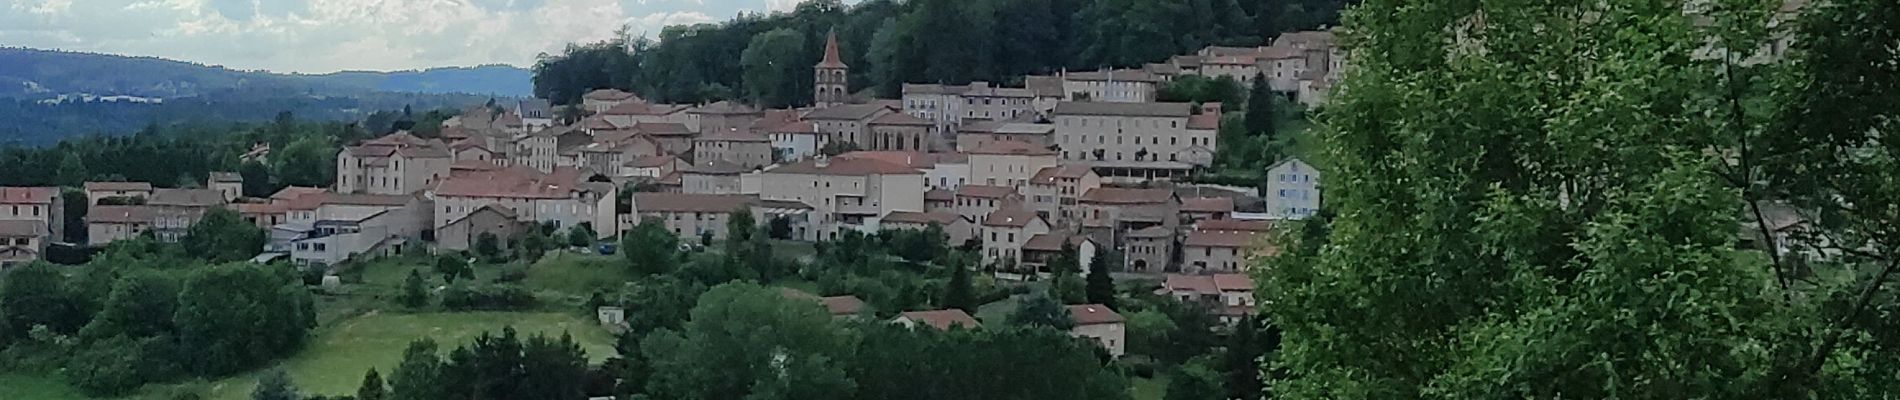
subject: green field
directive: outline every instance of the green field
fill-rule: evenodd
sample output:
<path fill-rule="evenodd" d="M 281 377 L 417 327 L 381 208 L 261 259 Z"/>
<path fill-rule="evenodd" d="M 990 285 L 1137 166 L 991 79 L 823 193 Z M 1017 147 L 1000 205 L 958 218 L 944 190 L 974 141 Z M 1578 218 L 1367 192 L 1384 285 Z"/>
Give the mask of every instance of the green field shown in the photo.
<path fill-rule="evenodd" d="M 573 336 L 583 347 L 592 361 L 597 362 L 614 354 L 612 336 L 593 322 L 569 314 L 488 312 L 402 314 L 372 312 L 317 331 L 304 350 L 279 364 L 306 394 L 333 395 L 353 393 L 368 368 L 376 368 L 386 376 L 400 360 L 402 351 L 413 340 L 430 337 L 443 346 L 443 351 L 468 343 L 483 331 L 498 331 L 504 326 L 513 326 L 525 336 L 536 332 L 556 336 L 564 332 Z M 243 400 L 247 397 L 261 371 L 203 384 L 205 399 Z"/>
<path fill-rule="evenodd" d="M 1161 400 L 1165 395 L 1166 389 L 1168 382 L 1167 378 L 1158 374 L 1155 378 L 1131 378 L 1131 384 L 1132 400 Z"/>
<path fill-rule="evenodd" d="M 0 375 L 0 399 L 34 399 L 53 400 L 84 399 L 85 397 L 56 377 L 27 375 L 6 373 Z"/>

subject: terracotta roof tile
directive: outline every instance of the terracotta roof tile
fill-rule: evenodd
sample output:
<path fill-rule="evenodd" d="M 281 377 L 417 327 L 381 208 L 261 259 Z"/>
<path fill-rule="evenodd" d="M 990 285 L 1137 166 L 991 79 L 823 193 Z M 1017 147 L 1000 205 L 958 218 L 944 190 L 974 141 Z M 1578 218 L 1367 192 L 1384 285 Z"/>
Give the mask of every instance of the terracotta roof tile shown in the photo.
<path fill-rule="evenodd" d="M 1223 291 L 1253 291 L 1254 285 L 1250 277 L 1245 274 L 1214 274 L 1212 279 L 1217 289 Z"/>
<path fill-rule="evenodd" d="M 686 110 L 688 106 L 680 105 L 657 104 L 635 101 L 629 101 L 614 106 L 601 113 L 604 115 L 645 115 L 650 116 L 667 115 L 672 114 Z"/>
<path fill-rule="evenodd" d="M 915 311 L 901 313 L 900 317 L 911 321 L 918 322 L 939 330 L 948 330 L 955 326 L 972 329 L 980 327 L 979 323 L 967 313 L 958 309 L 949 309 L 945 310 Z"/>
<path fill-rule="evenodd" d="M 1218 293 L 1219 290 L 1212 276 L 1205 275 L 1170 274 L 1166 276 L 1163 287 L 1169 291 L 1178 293 L 1187 292 L 1185 293 L 1211 294 Z"/>
<path fill-rule="evenodd" d="M 741 142 L 769 142 L 772 140 L 764 135 L 734 130 L 719 132 L 713 132 L 694 139 L 696 141 L 718 141 Z"/>
<path fill-rule="evenodd" d="M 873 159 L 851 158 L 833 158 L 826 160 L 808 160 L 765 171 L 770 174 L 850 175 L 855 176 L 878 175 L 896 175 L 923 174 L 918 170 L 904 165 Z"/>
<path fill-rule="evenodd" d="M 90 223 L 152 223 L 155 219 L 157 211 L 155 207 L 142 205 L 120 206 L 97 205 L 90 208 L 87 213 L 86 220 Z"/>
<path fill-rule="evenodd" d="M 1271 222 L 1262 220 L 1213 219 L 1215 220 L 1203 220 L 1195 223 L 1194 229 L 1200 231 L 1223 232 L 1263 232 L 1271 230 L 1272 226 Z"/>
<path fill-rule="evenodd" d="M 882 222 L 894 223 L 930 224 L 932 223 L 947 226 L 952 224 L 962 217 L 956 213 L 944 212 L 924 212 L 902 211 L 894 211 L 882 218 Z"/>
<path fill-rule="evenodd" d="M 1057 152 L 1046 147 L 1020 141 L 1008 140 L 998 140 L 987 143 L 966 153 L 973 155 L 1009 155 L 1032 156 L 1055 156 Z"/>
<path fill-rule="evenodd" d="M 51 204 L 58 195 L 60 189 L 52 187 L 0 187 L 0 204 Z"/>
<path fill-rule="evenodd" d="M 208 189 L 162 189 L 155 189 L 153 194 L 147 203 L 151 205 L 172 206 L 201 207 L 224 204 L 225 200 L 222 193 L 216 190 Z"/>
<path fill-rule="evenodd" d="M 1219 114 L 1205 113 L 1189 116 L 1187 123 L 1187 129 L 1196 130 L 1218 130 L 1220 125 L 1221 117 Z"/>
<path fill-rule="evenodd" d="M 931 201 L 953 201 L 955 197 L 955 192 L 950 190 L 942 189 L 932 189 L 925 192 L 925 199 Z"/>
<path fill-rule="evenodd" d="M 1002 227 L 1012 227 L 1017 228 L 1026 227 L 1039 218 L 1032 212 L 1027 210 L 1013 209 L 1005 209 L 992 212 L 983 220 L 983 226 Z"/>
<path fill-rule="evenodd" d="M 1109 102 L 1060 102 L 1054 111 L 1056 115 L 1118 116 L 1151 117 L 1187 117 L 1192 115 L 1192 103 L 1131 103 Z"/>
<path fill-rule="evenodd" d="M 636 97 L 633 93 L 622 91 L 615 89 L 598 89 L 587 92 L 583 97 L 584 99 L 593 100 L 619 101 L 632 99 Z"/>
<path fill-rule="evenodd" d="M 1090 190 L 1081 197 L 1082 202 L 1109 204 L 1143 204 L 1164 203 L 1170 201 L 1174 198 L 1174 193 L 1167 189 L 1138 189 L 1101 187 Z"/>
<path fill-rule="evenodd" d="M 1193 231 L 1188 233 L 1182 245 L 1189 247 L 1208 247 L 1241 248 L 1247 247 L 1257 244 L 1259 234 L 1248 232 L 1219 232 Z"/>
<path fill-rule="evenodd" d="M 1071 305 L 1065 306 L 1077 326 L 1104 324 L 1114 324 L 1124 322 L 1124 318 L 1109 307 L 1099 304 L 1085 304 L 1081 305 Z"/>
<path fill-rule="evenodd" d="M 1017 195 L 1016 189 L 1012 187 L 997 186 L 977 185 L 966 184 L 961 186 L 956 190 L 955 195 L 959 197 L 968 197 L 988 199 L 1002 199 Z"/>
<path fill-rule="evenodd" d="M 1210 197 L 1208 198 L 1186 198 L 1182 199 L 1181 212 L 1223 213 L 1235 211 L 1235 206 L 1234 199 L 1230 197 Z"/>
<path fill-rule="evenodd" d="M 675 163 L 680 161 L 675 155 L 661 155 L 640 157 L 626 163 L 625 166 L 636 168 L 656 168 Z"/>
<path fill-rule="evenodd" d="M 633 206 L 640 213 L 656 212 L 673 213 L 683 212 L 704 213 L 729 213 L 749 207 L 758 201 L 757 197 L 745 195 L 660 193 L 634 193 Z"/>
<path fill-rule="evenodd" d="M 1081 178 L 1092 172 L 1092 169 L 1086 166 L 1077 164 L 1065 164 L 1051 167 L 1046 167 L 1038 171 L 1031 179 L 1031 183 L 1047 185 L 1056 183 L 1056 179 L 1060 178 L 1073 179 Z"/>
<path fill-rule="evenodd" d="M 805 115 L 803 119 L 812 120 L 820 119 L 829 120 L 863 120 L 875 116 L 881 112 L 895 111 L 882 105 L 866 104 L 849 104 L 822 108 L 811 111 Z"/>
<path fill-rule="evenodd" d="M 893 125 L 916 126 L 930 126 L 934 125 L 932 122 L 902 113 L 889 113 L 870 121 L 869 124 L 876 125 Z"/>

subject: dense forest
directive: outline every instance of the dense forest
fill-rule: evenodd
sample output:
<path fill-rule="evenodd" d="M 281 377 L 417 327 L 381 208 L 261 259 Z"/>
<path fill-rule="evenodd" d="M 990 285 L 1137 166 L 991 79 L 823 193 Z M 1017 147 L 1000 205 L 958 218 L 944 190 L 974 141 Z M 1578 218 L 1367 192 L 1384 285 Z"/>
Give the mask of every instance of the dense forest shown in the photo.
<path fill-rule="evenodd" d="M 1258 45 L 1280 33 L 1336 25 L 1340 11 L 1354 0 L 919 0 L 913 1 L 869 0 L 848 6 L 837 0 L 801 2 L 792 12 L 742 15 L 721 23 L 666 27 L 654 40 L 624 32 L 620 39 L 588 44 L 573 44 L 560 54 L 545 55 L 534 68 L 535 95 L 563 104 L 576 102 L 586 90 L 618 87 L 663 102 L 701 102 L 720 99 L 739 99 L 774 107 L 803 104 L 809 101 L 811 66 L 821 58 L 826 36 L 835 31 L 855 90 L 870 89 L 880 96 L 895 97 L 903 83 L 933 82 L 959 84 L 977 80 L 1018 84 L 1022 75 L 1133 66 L 1192 52 L 1208 45 Z"/>
<path fill-rule="evenodd" d="M 245 71 L 168 59 L 0 46 L 0 98 L 41 99 L 66 94 L 123 95 L 159 98 L 202 96 L 232 90 L 268 90 L 335 95 L 374 91 L 444 94 L 462 93 L 489 96 L 528 96 L 530 73 L 520 68 L 500 65 L 433 68 L 425 70 L 380 72 L 348 71 L 325 74 L 284 74 L 260 71 Z"/>

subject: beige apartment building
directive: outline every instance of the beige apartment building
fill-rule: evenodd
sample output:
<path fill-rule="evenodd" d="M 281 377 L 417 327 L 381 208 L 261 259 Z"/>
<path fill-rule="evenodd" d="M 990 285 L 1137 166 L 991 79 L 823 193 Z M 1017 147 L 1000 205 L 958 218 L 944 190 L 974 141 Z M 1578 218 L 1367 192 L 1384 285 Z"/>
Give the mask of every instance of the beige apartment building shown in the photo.
<path fill-rule="evenodd" d="M 761 167 L 772 164 L 774 160 L 774 152 L 771 139 L 763 135 L 748 132 L 732 131 L 720 131 L 706 134 L 694 140 L 693 161 L 697 164 L 704 164 L 715 161 L 728 163 L 747 169 Z"/>
<path fill-rule="evenodd" d="M 1318 212 L 1322 206 L 1321 173 L 1311 165 L 1297 158 L 1289 158 L 1268 168 L 1266 176 L 1267 183 L 1260 195 L 1266 202 L 1266 213 L 1276 219 L 1300 220 L 1310 217 Z"/>
<path fill-rule="evenodd" d="M 1059 153 L 1053 150 L 1026 142 L 1008 141 L 997 141 L 967 152 L 970 162 L 971 184 L 1012 187 L 1017 188 L 1027 185 L 1036 173 L 1045 168 L 1056 166 L 1059 161 Z"/>
<path fill-rule="evenodd" d="M 974 185 L 963 185 L 955 191 L 955 203 L 954 207 L 957 214 L 972 221 L 984 221 L 988 215 L 999 210 L 1012 209 L 1024 209 L 1024 200 L 1014 187 L 1000 186 Z"/>
<path fill-rule="evenodd" d="M 431 194 L 435 200 L 434 227 L 439 229 L 482 207 L 492 205 L 507 208 L 515 213 L 518 220 L 526 222 L 551 223 L 561 230 L 587 222 L 603 238 L 618 233 L 615 198 L 617 189 L 612 183 L 587 181 L 588 172 L 573 168 L 558 168 L 552 173 L 545 174 L 529 169 L 516 167 L 491 171 L 476 172 L 444 180 Z"/>
<path fill-rule="evenodd" d="M 450 174 L 453 157 L 448 148 L 440 142 L 418 138 L 406 132 L 398 132 L 345 148 L 337 156 L 337 178 L 336 191 L 340 193 L 407 194 L 423 190 Z"/>
<path fill-rule="evenodd" d="M 952 130 L 964 124 L 965 119 L 978 119 L 996 121 L 1035 117 L 1038 113 L 1035 104 L 1036 94 L 1031 89 L 996 87 L 987 82 L 977 81 L 967 85 L 905 84 L 902 88 L 903 113 L 932 122 L 940 130 Z"/>
<path fill-rule="evenodd" d="M 226 202 L 221 192 L 210 189 L 155 189 L 153 195 L 146 204 L 154 209 L 156 214 L 152 227 L 161 241 L 174 242 L 183 237 L 188 228 L 198 222 L 211 208 L 224 206 Z"/>
<path fill-rule="evenodd" d="M 519 137 L 514 141 L 513 164 L 526 167 L 546 173 L 563 164 L 562 155 L 564 151 L 570 151 L 592 143 L 593 139 L 588 133 L 581 130 L 580 125 L 568 125 L 550 128 Z"/>
<path fill-rule="evenodd" d="M 985 264 L 1005 269 L 1022 266 L 1024 245 L 1034 236 L 1050 233 L 1050 227 L 1046 221 L 1027 210 L 1005 208 L 988 214 L 982 221 L 979 232 L 982 237 L 983 253 Z"/>
<path fill-rule="evenodd" d="M 1101 345 L 1113 358 L 1125 354 L 1126 342 L 1126 334 L 1125 319 L 1109 307 L 1099 304 L 1067 305 L 1066 307 L 1075 324 L 1070 331 L 1071 336 L 1091 339 Z"/>
<path fill-rule="evenodd" d="M 1062 149 L 1062 158 L 1066 160 L 1100 162 L 1183 162 L 1182 156 L 1195 151 L 1212 151 L 1217 149 L 1214 130 L 1189 129 L 1189 119 L 1194 116 L 1193 105 L 1188 103 L 1099 103 L 1065 102 L 1058 105 L 1055 114 L 1056 145 Z"/>
<path fill-rule="evenodd" d="M 815 228 L 805 240 L 833 240 L 844 230 L 874 231 L 878 219 L 895 211 L 924 212 L 924 174 L 909 166 L 868 158 L 820 158 L 772 168 L 759 174 L 760 197 L 766 200 L 797 201 L 812 207 L 812 224 Z"/>

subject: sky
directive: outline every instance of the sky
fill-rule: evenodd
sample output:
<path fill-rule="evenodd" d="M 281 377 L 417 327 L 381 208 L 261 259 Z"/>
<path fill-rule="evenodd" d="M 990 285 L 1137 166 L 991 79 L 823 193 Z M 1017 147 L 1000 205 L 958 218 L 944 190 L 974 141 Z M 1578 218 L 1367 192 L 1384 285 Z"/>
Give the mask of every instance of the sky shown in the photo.
<path fill-rule="evenodd" d="M 532 65 L 537 54 L 557 52 L 568 43 L 605 40 L 624 24 L 637 34 L 656 35 L 663 26 L 727 20 L 741 12 L 786 11 L 802 0 L 0 0 L 0 46 L 34 48 L 158 57 L 248 70 L 311 73 L 357 70 L 384 71 L 487 64 Z"/>

